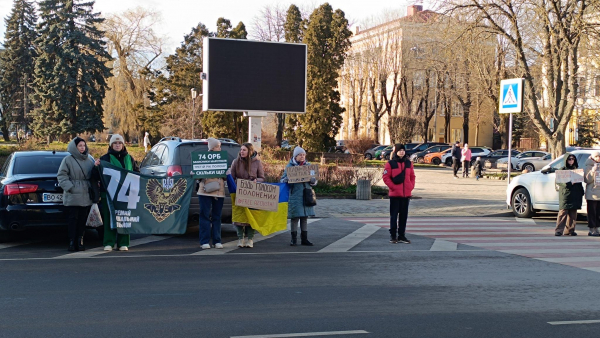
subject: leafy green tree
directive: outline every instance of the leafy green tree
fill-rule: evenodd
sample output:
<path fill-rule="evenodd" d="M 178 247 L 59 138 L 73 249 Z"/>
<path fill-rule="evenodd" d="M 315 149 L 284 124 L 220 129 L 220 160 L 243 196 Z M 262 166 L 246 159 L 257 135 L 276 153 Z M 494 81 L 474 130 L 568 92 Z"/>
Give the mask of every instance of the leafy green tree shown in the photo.
<path fill-rule="evenodd" d="M 297 117 L 297 123 L 294 131 L 296 142 L 307 149 L 314 151 L 319 150 L 324 150 L 331 146 L 335 145 L 335 136 L 338 132 L 342 121 L 342 114 L 345 109 L 339 105 L 340 95 L 338 89 L 338 77 L 350 45 L 349 39 L 351 34 L 348 28 L 348 22 L 343 11 L 339 10 L 334 11 L 329 4 L 325 3 L 312 12 L 303 39 L 308 48 L 307 88 L 307 112 Z"/>
<path fill-rule="evenodd" d="M 26 116 L 29 110 L 28 104 L 29 98 L 26 93 L 31 92 L 30 84 L 33 79 L 34 63 L 37 53 L 35 46 L 35 41 L 38 36 L 35 25 L 37 20 L 35 8 L 31 1 L 23 0 L 14 0 L 11 13 L 6 20 L 6 30 L 4 38 L 4 50 L 0 55 L 0 107 L 1 111 L 0 129 L 3 133 L 5 141 L 9 140 L 9 127 L 11 123 L 22 124 L 26 122 Z"/>
<path fill-rule="evenodd" d="M 302 17 L 300 10 L 296 5 L 292 4 L 288 8 L 284 25 L 285 42 L 296 43 L 301 43 L 303 38 L 303 33 L 306 27 L 307 22 Z M 277 122 L 278 128 L 276 137 L 279 145 L 281 145 L 281 141 L 283 138 L 283 132 L 287 133 L 287 137 L 296 142 L 295 129 L 298 124 L 298 114 L 277 114 Z"/>
<path fill-rule="evenodd" d="M 76 0 L 44 0 L 39 3 L 41 21 L 38 26 L 40 36 L 37 40 L 39 55 L 35 63 L 35 86 L 39 107 L 35 110 L 33 124 L 36 135 L 50 138 L 63 135 L 73 136 L 78 133 L 104 130 L 102 105 L 107 87 L 107 79 L 111 74 L 105 63 L 111 59 L 106 50 L 102 31 L 97 28 L 103 21 L 99 13 L 93 13 L 94 2 L 84 2 Z"/>

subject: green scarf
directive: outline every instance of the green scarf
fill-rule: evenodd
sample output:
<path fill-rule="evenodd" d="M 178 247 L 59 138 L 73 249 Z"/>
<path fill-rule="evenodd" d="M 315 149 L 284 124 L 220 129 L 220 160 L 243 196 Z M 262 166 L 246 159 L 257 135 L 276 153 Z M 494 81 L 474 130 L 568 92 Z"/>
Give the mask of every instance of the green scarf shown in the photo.
<path fill-rule="evenodd" d="M 124 159 L 125 166 L 124 170 L 125 169 L 129 171 L 133 171 L 133 169 L 131 157 L 129 154 L 127 154 Z M 110 163 L 115 166 L 122 168 L 123 168 L 123 167 L 120 162 L 114 155 L 110 154 Z"/>

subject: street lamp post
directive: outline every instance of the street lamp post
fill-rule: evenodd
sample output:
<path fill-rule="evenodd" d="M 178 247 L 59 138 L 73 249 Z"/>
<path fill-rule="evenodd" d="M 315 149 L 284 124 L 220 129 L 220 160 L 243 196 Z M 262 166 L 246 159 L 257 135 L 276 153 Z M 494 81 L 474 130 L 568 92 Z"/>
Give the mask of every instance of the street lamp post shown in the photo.
<path fill-rule="evenodd" d="M 193 107 L 192 110 L 192 139 L 194 139 L 194 133 L 195 115 L 195 100 L 197 96 L 197 92 L 195 88 L 191 88 L 191 94 Z"/>

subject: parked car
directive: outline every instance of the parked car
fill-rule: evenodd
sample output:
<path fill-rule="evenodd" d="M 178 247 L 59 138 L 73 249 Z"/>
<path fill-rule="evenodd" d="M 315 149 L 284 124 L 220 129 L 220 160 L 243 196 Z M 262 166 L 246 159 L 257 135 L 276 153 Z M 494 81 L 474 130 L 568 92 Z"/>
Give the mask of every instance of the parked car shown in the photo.
<path fill-rule="evenodd" d="M 375 154 L 375 159 L 379 160 L 383 160 L 385 158 L 383 157 L 386 152 L 389 151 L 391 152 L 393 145 L 388 145 L 390 146 L 386 146 L 384 149 L 376 151 Z"/>
<path fill-rule="evenodd" d="M 424 158 L 423 162 L 427 164 L 433 164 L 438 165 L 442 163 L 442 158 L 445 154 L 450 152 L 452 148 L 449 148 L 445 150 L 440 152 L 434 153 L 430 153 L 424 156 Z"/>
<path fill-rule="evenodd" d="M 32 227 L 67 226 L 67 216 L 68 212 L 62 202 L 63 196 L 63 189 L 58 185 L 57 174 L 63 158 L 70 155 L 68 152 L 44 151 L 17 151 L 10 154 L 0 171 L 0 232 L 17 231 Z"/>
<path fill-rule="evenodd" d="M 176 137 L 168 137 L 162 139 L 147 153 L 140 166 L 140 173 L 147 175 L 163 176 L 165 175 L 170 177 L 191 172 L 192 167 L 191 162 L 191 153 L 194 151 L 208 151 L 208 144 L 206 139 L 187 140 Z M 221 146 L 222 151 L 227 151 L 228 155 L 228 167 L 233 161 L 238 155 L 241 146 L 236 143 L 222 141 Z M 191 222 L 199 220 L 199 203 L 197 198 L 192 198 L 189 210 L 188 220 Z M 222 219 L 228 223 L 231 219 L 231 211 L 232 213 L 231 198 L 226 188 L 226 195 L 222 215 Z"/>
<path fill-rule="evenodd" d="M 373 160 L 371 159 L 376 158 L 376 153 L 388 147 L 388 145 L 377 145 L 372 148 L 368 150 L 364 153 L 364 158 L 368 160 Z"/>
<path fill-rule="evenodd" d="M 229 138 L 219 138 L 217 139 L 221 141 L 221 142 L 225 142 L 233 144 L 238 144 L 237 141 L 234 140 Z"/>
<path fill-rule="evenodd" d="M 555 211 L 559 211 L 559 194 L 555 187 L 555 171 L 564 165 L 563 160 L 564 154 L 545 166 L 539 171 L 532 172 L 520 175 L 512 179 L 506 190 L 506 202 L 516 217 L 527 218 L 534 216 L 536 212 L 543 210 Z M 584 167 L 585 162 L 589 157 L 591 153 L 598 150 L 576 150 L 571 153 L 576 156 L 580 168 Z M 586 201 L 583 197 L 583 207 L 578 212 L 583 214 L 587 214 Z"/>
<path fill-rule="evenodd" d="M 438 145 L 432 146 L 422 151 L 417 152 L 411 155 L 410 156 L 410 160 L 416 163 L 424 163 L 424 158 L 427 154 L 434 153 L 439 153 L 447 149 L 451 148 L 451 146 L 446 144 L 442 145 Z"/>
<path fill-rule="evenodd" d="M 489 169 L 496 169 L 497 167 L 497 161 L 502 158 L 507 157 L 509 153 L 508 150 L 504 150 L 502 149 L 500 150 L 496 150 L 491 153 L 484 156 L 481 156 L 481 160 L 483 163 L 482 165 L 484 170 Z M 520 152 L 516 150 L 511 150 L 512 156 L 514 157 L 521 153 Z"/>
<path fill-rule="evenodd" d="M 441 144 L 446 144 L 444 143 L 427 142 L 423 143 L 406 143 L 405 146 L 406 152 L 406 156 L 409 156 L 418 151 L 421 151 L 426 149 L 430 147 L 431 146 Z M 390 159 L 391 149 L 391 148 L 387 150 L 382 154 L 383 159 L 388 160 Z"/>
<path fill-rule="evenodd" d="M 290 144 L 288 140 L 282 140 L 281 147 L 282 150 L 291 151 L 294 147 L 294 146 Z"/>
<path fill-rule="evenodd" d="M 347 149 L 345 145 L 346 140 L 338 140 L 337 142 L 336 140 L 336 145 L 334 149 L 333 148 L 333 152 L 338 153 L 346 153 Z"/>
<path fill-rule="evenodd" d="M 539 170 L 552 161 L 552 157 L 550 153 L 542 157 L 534 157 L 526 158 L 518 160 L 515 166 L 515 170 L 526 170 L 529 172 L 531 172 Z"/>
<path fill-rule="evenodd" d="M 493 152 L 492 151 L 492 150 L 486 147 L 482 147 L 477 146 L 473 147 L 470 147 L 472 155 L 471 163 L 471 167 L 476 161 L 478 157 L 482 157 L 482 161 L 483 161 L 483 157 L 488 155 Z M 452 159 L 451 152 L 446 152 L 442 157 L 442 163 L 443 163 L 448 166 L 452 166 Z M 459 165 L 462 166 L 462 164 Z"/>
<path fill-rule="evenodd" d="M 516 164 L 520 159 L 533 158 L 544 157 L 544 156 L 549 154 L 549 153 L 541 151 L 533 150 L 529 150 L 531 151 L 525 151 L 511 158 L 511 170 L 516 170 Z M 507 168 L 508 166 L 508 157 L 504 157 L 497 160 L 496 163 L 497 168 Z"/>

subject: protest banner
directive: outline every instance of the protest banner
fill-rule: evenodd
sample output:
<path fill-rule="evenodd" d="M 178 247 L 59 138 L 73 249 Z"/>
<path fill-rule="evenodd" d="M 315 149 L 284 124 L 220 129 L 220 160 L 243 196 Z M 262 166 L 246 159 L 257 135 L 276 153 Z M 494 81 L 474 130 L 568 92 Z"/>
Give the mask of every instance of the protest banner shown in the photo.
<path fill-rule="evenodd" d="M 276 212 L 278 211 L 279 197 L 279 186 L 276 185 L 260 183 L 248 180 L 237 179 L 236 186 L 237 184 L 235 200 L 235 205 L 255 209 Z"/>
<path fill-rule="evenodd" d="M 563 183 L 579 183 L 583 182 L 584 173 L 583 169 L 577 169 L 573 170 L 556 170 L 555 173 L 555 182 L 556 184 Z"/>
<path fill-rule="evenodd" d="M 213 151 L 195 151 L 191 153 L 193 177 L 196 179 L 207 178 L 225 177 L 228 166 L 227 159 L 228 159 L 228 155 L 226 151 L 221 151 L 217 152 Z"/>
<path fill-rule="evenodd" d="M 294 183 L 309 182 L 313 177 L 317 180 L 319 175 L 318 171 L 319 167 L 318 165 L 303 165 L 301 166 L 291 166 L 286 168 L 288 180 L 288 183 Z"/>

